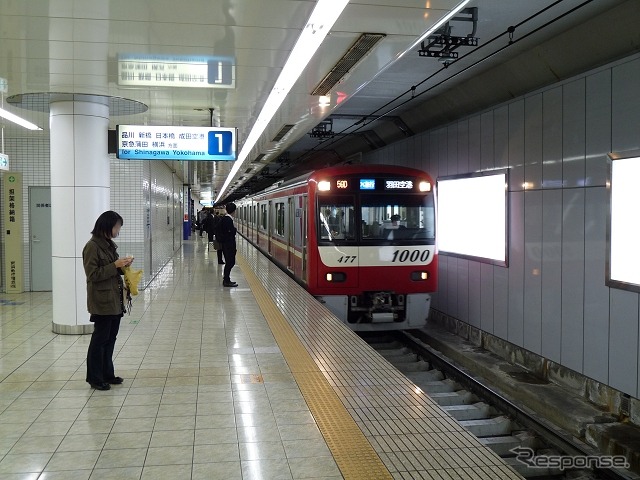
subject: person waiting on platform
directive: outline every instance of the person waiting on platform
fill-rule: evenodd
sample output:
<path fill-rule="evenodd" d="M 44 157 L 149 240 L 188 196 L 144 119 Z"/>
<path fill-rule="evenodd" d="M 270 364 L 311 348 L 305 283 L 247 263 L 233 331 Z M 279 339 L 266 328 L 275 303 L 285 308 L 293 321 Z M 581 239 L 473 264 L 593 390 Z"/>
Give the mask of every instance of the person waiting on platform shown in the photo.
<path fill-rule="evenodd" d="M 122 277 L 123 273 L 122 268 L 132 264 L 133 257 L 118 258 L 117 246 L 112 240 L 118 236 L 123 223 L 122 217 L 114 211 L 106 211 L 99 216 L 92 231 L 92 236 L 83 249 L 82 255 L 87 285 L 87 308 L 90 315 L 90 321 L 94 323 L 94 329 L 90 342 L 87 355 L 87 369 L 86 380 L 92 388 L 99 390 L 109 390 L 111 385 L 123 384 L 123 379 L 114 374 L 113 353 L 121 319 L 125 311 L 123 295 L 124 286 Z"/>
<path fill-rule="evenodd" d="M 207 230 L 209 244 L 213 243 L 215 248 L 217 251 L 217 260 L 220 265 L 224 264 L 223 257 L 223 251 L 219 241 L 217 238 L 216 233 L 219 228 L 222 217 L 218 212 L 215 212 L 213 216 L 210 216 L 211 220 L 211 225 L 210 230 Z"/>
<path fill-rule="evenodd" d="M 223 286 L 228 287 L 235 287 L 239 285 L 235 282 L 231 281 L 230 274 L 231 270 L 235 264 L 236 246 L 235 236 L 237 231 L 233 221 L 233 216 L 236 210 L 236 204 L 230 203 L 225 206 L 227 214 L 221 219 L 219 228 L 216 233 L 216 238 L 220 244 L 224 255 L 225 265 L 223 273 Z"/>

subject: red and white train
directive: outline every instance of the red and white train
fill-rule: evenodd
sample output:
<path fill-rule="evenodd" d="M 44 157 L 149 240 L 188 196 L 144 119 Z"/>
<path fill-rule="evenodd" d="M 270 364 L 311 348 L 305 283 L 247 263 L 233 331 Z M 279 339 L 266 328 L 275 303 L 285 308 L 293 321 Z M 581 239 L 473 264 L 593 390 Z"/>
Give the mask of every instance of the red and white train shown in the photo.
<path fill-rule="evenodd" d="M 435 233 L 434 181 L 427 173 L 414 169 L 384 165 L 352 165 L 326 168 L 274 186 L 267 190 L 237 201 L 236 223 L 239 232 L 292 276 L 354 330 L 391 330 L 419 328 L 425 325 L 430 307 L 430 295 L 437 287 L 437 257 Z"/>

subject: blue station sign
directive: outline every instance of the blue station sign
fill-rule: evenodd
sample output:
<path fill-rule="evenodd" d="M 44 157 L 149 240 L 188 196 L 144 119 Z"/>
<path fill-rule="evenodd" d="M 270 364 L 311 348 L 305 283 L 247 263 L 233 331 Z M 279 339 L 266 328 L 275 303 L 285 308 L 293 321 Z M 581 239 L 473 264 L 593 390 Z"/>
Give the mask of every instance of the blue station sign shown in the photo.
<path fill-rule="evenodd" d="M 237 128 L 209 127 L 155 126 L 132 125 L 117 125 L 117 145 L 116 157 L 120 159 L 143 160 L 174 160 L 215 161 L 234 161 L 237 157 Z"/>

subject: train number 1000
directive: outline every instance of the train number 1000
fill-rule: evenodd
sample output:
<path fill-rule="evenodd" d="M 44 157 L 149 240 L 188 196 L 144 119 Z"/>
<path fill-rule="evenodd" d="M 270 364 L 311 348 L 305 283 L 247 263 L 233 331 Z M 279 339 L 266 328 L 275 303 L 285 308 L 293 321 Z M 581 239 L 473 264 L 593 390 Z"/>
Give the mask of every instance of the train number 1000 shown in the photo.
<path fill-rule="evenodd" d="M 411 251 L 406 249 L 404 250 L 395 250 L 393 254 L 393 258 L 392 262 L 398 262 L 403 263 L 408 261 L 411 262 L 415 262 L 419 261 L 422 262 L 426 262 L 431 254 L 429 250 L 420 251 L 416 250 Z"/>

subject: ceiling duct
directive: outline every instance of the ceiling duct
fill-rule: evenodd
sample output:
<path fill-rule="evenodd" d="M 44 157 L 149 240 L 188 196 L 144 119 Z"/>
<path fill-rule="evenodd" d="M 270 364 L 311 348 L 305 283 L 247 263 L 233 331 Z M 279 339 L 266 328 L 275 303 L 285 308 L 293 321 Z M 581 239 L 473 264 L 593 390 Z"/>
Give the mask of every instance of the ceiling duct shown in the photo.
<path fill-rule="evenodd" d="M 340 60 L 334 66 L 330 71 L 315 88 L 310 95 L 327 95 L 331 90 L 356 64 L 360 62 L 379 41 L 387 35 L 376 33 L 363 33 L 354 43 Z"/>
<path fill-rule="evenodd" d="M 277 142 L 281 140 L 295 125 L 293 124 L 285 124 L 276 135 L 272 140 L 273 142 Z"/>
<path fill-rule="evenodd" d="M 258 163 L 267 155 L 265 154 L 260 154 L 251 162 L 254 163 Z"/>

